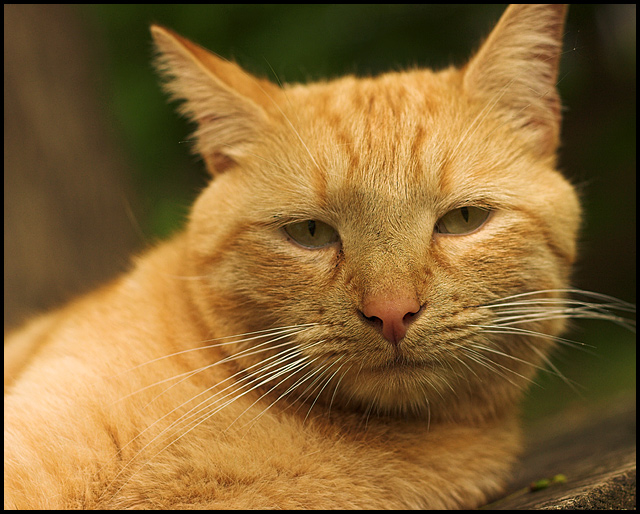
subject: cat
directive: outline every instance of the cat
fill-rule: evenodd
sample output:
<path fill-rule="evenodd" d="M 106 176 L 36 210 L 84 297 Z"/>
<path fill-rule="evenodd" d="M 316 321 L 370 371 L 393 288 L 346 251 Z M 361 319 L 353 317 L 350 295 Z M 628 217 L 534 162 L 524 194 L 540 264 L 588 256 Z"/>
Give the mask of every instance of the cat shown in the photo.
<path fill-rule="evenodd" d="M 546 365 L 573 306 L 589 316 L 591 304 L 569 298 L 569 282 L 581 217 L 578 197 L 572 185 L 556 170 L 561 114 L 556 85 L 566 5 L 511 5 L 467 65 L 435 72 L 422 69 L 282 87 L 251 75 L 164 27 L 152 26 L 160 71 L 173 98 L 183 101 L 180 110 L 196 123 L 195 147 L 213 178 L 194 204 L 185 231 L 135 259 L 130 272 L 90 294 L 34 320 L 5 340 L 5 508 L 475 508 L 500 495 L 519 450 L 518 402 L 538 369 Z"/>

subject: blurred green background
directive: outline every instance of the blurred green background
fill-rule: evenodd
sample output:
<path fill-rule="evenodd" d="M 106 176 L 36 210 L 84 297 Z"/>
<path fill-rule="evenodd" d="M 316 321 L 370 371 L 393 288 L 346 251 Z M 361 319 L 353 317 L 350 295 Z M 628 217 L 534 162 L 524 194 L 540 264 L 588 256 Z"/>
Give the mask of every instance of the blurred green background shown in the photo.
<path fill-rule="evenodd" d="M 240 5 L 97 5 L 73 7 L 85 28 L 104 81 L 98 86 L 108 121 L 133 171 L 133 188 L 140 204 L 135 211 L 145 242 L 164 237 L 180 227 L 191 202 L 208 180 L 202 164 L 185 142 L 192 128 L 168 104 L 151 65 L 152 50 L 148 28 L 151 21 L 164 25 L 223 56 L 235 60 L 252 73 L 281 82 L 304 82 L 351 73 L 365 75 L 414 66 L 442 67 L 465 62 L 504 11 L 505 5 Z M 570 7 L 559 87 L 565 109 L 560 163 L 563 171 L 580 189 L 586 213 L 581 242 L 581 258 L 575 270 L 575 287 L 605 293 L 635 303 L 636 37 L 635 5 L 574 5 Z M 591 354 L 562 347 L 553 361 L 565 375 L 578 384 L 579 395 L 558 378 L 543 373 L 529 395 L 527 410 L 532 416 L 560 409 L 564 402 L 590 402 L 607 399 L 623 390 L 635 395 L 635 335 L 606 322 L 577 322 L 569 337 L 594 346 Z"/>

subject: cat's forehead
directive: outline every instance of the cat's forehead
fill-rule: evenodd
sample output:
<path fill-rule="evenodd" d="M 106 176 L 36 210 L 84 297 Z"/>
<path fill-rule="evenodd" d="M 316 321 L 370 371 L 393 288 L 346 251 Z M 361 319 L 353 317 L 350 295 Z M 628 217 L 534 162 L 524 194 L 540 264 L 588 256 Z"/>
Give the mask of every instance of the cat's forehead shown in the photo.
<path fill-rule="evenodd" d="M 411 132 L 426 126 L 430 118 L 434 118 L 451 97 L 451 86 L 455 81 L 456 73 L 434 73 L 428 70 L 410 72 L 389 73 L 373 78 L 346 77 L 332 81 L 285 89 L 285 97 L 292 110 L 294 126 L 296 119 L 304 120 L 304 126 L 313 127 L 317 135 L 333 136 L 339 143 L 353 143 L 370 144 L 373 150 L 377 142 L 414 136 Z"/>
<path fill-rule="evenodd" d="M 379 201 L 402 202 L 433 200 L 465 187 L 465 182 L 481 181 L 483 172 L 489 177 L 488 166 L 482 165 L 483 153 L 490 152 L 490 142 L 485 144 L 483 149 L 473 147 L 473 138 L 463 134 L 472 120 L 473 112 L 463 112 L 466 106 L 461 97 L 459 79 L 454 69 L 436 74 L 426 69 L 412 72 L 392 73 L 371 79 L 344 78 L 336 81 L 287 90 L 289 127 L 295 142 L 312 162 L 312 168 L 322 175 L 324 189 L 340 195 L 340 200 L 356 202 Z"/>

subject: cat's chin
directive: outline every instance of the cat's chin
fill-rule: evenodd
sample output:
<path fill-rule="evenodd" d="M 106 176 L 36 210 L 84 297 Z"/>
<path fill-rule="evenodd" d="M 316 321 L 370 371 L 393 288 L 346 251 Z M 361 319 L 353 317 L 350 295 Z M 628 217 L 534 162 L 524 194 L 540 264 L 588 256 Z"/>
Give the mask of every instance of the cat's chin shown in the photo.
<path fill-rule="evenodd" d="M 431 367 L 424 363 L 401 361 L 397 360 L 373 367 L 362 367 L 355 373 L 351 373 L 343 378 L 341 386 L 342 391 L 341 396 L 346 399 L 348 407 L 377 414 L 394 416 L 399 415 L 405 416 L 409 415 L 426 418 L 430 416 L 430 398 L 437 395 L 438 386 L 429 379 Z"/>

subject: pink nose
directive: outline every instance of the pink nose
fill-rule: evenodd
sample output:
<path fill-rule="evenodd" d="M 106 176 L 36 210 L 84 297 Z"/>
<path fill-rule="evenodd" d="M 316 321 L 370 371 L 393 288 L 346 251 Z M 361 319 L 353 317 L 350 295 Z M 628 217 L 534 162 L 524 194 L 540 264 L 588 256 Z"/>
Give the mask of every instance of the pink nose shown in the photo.
<path fill-rule="evenodd" d="M 399 298 L 383 296 L 381 297 L 375 297 L 365 302 L 362 313 L 367 321 L 375 326 L 381 331 L 384 338 L 394 345 L 396 345 L 405 337 L 408 327 L 415 320 L 415 315 L 422 309 L 416 298 L 397 297 Z"/>

